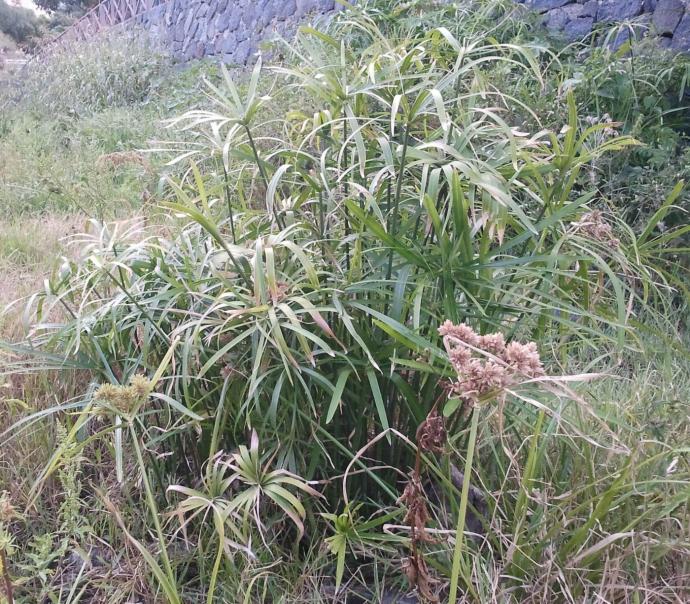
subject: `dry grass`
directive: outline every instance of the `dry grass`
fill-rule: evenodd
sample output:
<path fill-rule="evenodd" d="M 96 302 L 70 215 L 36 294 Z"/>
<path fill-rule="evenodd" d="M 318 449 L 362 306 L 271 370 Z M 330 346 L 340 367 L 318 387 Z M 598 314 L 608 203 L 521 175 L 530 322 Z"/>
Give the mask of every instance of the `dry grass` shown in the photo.
<path fill-rule="evenodd" d="M 0 338 L 14 340 L 20 334 L 22 305 L 18 300 L 40 289 L 43 281 L 63 255 L 67 253 L 64 239 L 84 228 L 85 218 L 75 215 L 69 216 L 49 215 L 41 218 L 24 218 L 20 221 L 0 222 L 0 276 L 0 306 L 3 310 L 0 320 Z"/>

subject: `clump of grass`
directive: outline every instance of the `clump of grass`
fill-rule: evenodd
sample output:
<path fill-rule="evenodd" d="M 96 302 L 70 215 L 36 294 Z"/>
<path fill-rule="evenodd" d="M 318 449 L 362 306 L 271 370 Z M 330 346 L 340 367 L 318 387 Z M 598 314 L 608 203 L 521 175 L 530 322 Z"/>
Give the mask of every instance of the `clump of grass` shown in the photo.
<path fill-rule="evenodd" d="M 674 332 L 671 270 L 657 261 L 662 249 L 685 233 L 683 227 L 659 233 L 654 225 L 673 206 L 674 195 L 637 231 L 625 224 L 590 176 L 603 161 L 638 147 L 639 140 L 611 128 L 608 120 L 586 120 L 573 91 L 555 95 L 547 124 L 526 102 L 555 87 L 546 48 L 514 40 L 527 30 L 509 20 L 506 3 L 439 8 L 426 20 L 411 24 L 377 8 L 347 10 L 322 30 L 302 29 L 280 66 L 258 63 L 242 86 L 224 70 L 206 82 L 208 101 L 168 122 L 181 141 L 163 146 L 183 169 L 164 183 L 166 228 L 101 222 L 74 242 L 80 250 L 27 305 L 28 329 L 21 345 L 7 346 L 6 375 L 69 370 L 80 377 L 74 397 L 25 414 L 2 436 L 27 443 L 42 422 L 59 418 L 68 426 L 36 476 L 20 481 L 23 500 L 48 502 L 53 477 L 73 458 L 94 482 L 74 504 L 90 510 L 92 529 L 79 540 L 133 552 L 151 584 L 169 601 L 264 601 L 279 592 L 285 602 L 342 599 L 365 584 L 373 602 L 409 582 L 423 601 L 446 595 L 484 602 L 659 599 L 681 595 L 688 573 L 688 466 L 683 404 L 671 383 L 690 379 L 682 336 Z M 651 411 L 635 397 L 665 402 L 662 423 L 648 424 Z M 71 588 L 94 590 L 94 579 L 78 577 Z M 31 599 L 37 587 L 26 584 L 20 596 Z M 668 376 L 657 384 L 651 377 L 663 367 Z M 113 587 L 115 602 L 131 592 Z M 401 501 L 401 477 L 410 481 Z"/>
<path fill-rule="evenodd" d="M 57 45 L 31 64 L 24 77 L 21 90 L 21 101 L 24 107 L 29 107 L 41 115 L 58 114 L 91 114 L 107 108 L 127 106 L 144 102 L 159 82 L 170 62 L 165 53 L 154 45 L 146 32 L 129 29 L 112 35 L 104 34 L 91 41 L 78 41 Z"/>

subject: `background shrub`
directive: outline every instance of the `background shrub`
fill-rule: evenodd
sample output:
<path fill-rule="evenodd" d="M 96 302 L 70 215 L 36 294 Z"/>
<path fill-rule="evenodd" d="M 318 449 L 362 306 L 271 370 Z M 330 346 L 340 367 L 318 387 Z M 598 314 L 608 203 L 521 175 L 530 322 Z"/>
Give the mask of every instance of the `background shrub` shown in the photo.
<path fill-rule="evenodd" d="M 29 9 L 17 6 L 11 6 L 4 0 L 0 0 L 0 31 L 8 35 L 17 43 L 24 43 L 40 32 L 40 23 L 39 19 L 34 12 Z"/>
<path fill-rule="evenodd" d="M 146 35 L 136 30 L 127 30 L 112 36 L 103 36 L 94 41 L 73 43 L 51 50 L 27 70 L 22 92 L 22 103 L 42 114 L 75 114 L 92 113 L 107 108 L 120 107 L 143 102 L 160 81 L 168 65 L 168 58 L 152 44 Z"/>

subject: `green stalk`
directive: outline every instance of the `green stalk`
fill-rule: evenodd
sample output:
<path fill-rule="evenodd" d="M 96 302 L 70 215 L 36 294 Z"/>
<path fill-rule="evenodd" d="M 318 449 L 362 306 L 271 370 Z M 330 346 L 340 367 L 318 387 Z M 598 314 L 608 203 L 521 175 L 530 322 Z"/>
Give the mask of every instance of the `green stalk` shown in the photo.
<path fill-rule="evenodd" d="M 408 149 L 410 124 L 408 122 L 405 127 L 402 151 L 394 201 L 394 205 L 391 228 L 391 236 L 395 237 L 397 233 L 399 206 L 402 190 L 407 151 Z M 393 249 L 390 252 L 386 276 L 386 280 L 390 281 L 392 275 Z"/>
<path fill-rule="evenodd" d="M 322 255 L 325 259 L 325 245 L 324 241 L 325 237 L 325 221 L 324 206 L 323 191 L 319 191 L 319 223 L 321 246 Z"/>
<path fill-rule="evenodd" d="M 300 409 L 296 407 L 296 413 L 309 422 L 311 422 L 315 429 L 336 446 L 344 455 L 350 459 L 353 457 L 352 449 L 345 446 L 338 440 L 327 430 L 319 424 L 314 422 L 313 418 Z M 355 463 L 363 470 L 364 474 L 378 484 L 393 500 L 397 500 L 399 495 L 374 472 L 368 468 L 368 467 L 359 457 Z M 363 419 L 367 419 L 365 414 Z"/>
<path fill-rule="evenodd" d="M 468 502 L 473 460 L 477 434 L 479 417 L 479 409 L 475 406 L 472 416 L 464 474 L 464 478 L 456 531 L 456 539 L 453 557 L 451 573 L 451 581 L 449 591 L 448 604 L 455 604 L 457 600 L 457 596 L 458 580 L 463 557 L 462 546 Z M 469 578 L 465 580 L 469 585 Z"/>
<path fill-rule="evenodd" d="M 210 584 L 207 596 L 207 604 L 213 604 L 214 600 L 214 596 L 217 578 L 222 560 L 223 548 L 223 539 L 219 534 L 219 544 L 212 571 Z"/>
<path fill-rule="evenodd" d="M 221 159 L 222 166 L 223 168 L 225 193 L 230 223 L 231 233 L 233 241 L 233 244 L 236 244 L 236 236 L 234 222 L 234 216 L 231 202 L 231 198 L 227 170 L 223 159 Z"/>
<path fill-rule="evenodd" d="M 5 586 L 5 594 L 8 604 L 14 604 L 13 593 L 13 588 L 11 578 L 9 572 L 8 566 L 7 559 L 4 549 L 0 549 L 0 564 L 3 578 Z"/>
<path fill-rule="evenodd" d="M 107 270 L 104 270 L 105 274 L 113 280 L 126 296 L 136 307 L 149 322 L 156 332 L 160 335 L 163 340 L 169 344 L 171 343 L 170 337 L 165 333 L 149 314 L 133 296 L 131 295 L 123 281 L 118 281 L 118 279 Z"/>
<path fill-rule="evenodd" d="M 176 583 L 172 569 L 171 564 L 168 556 L 164 537 L 158 514 L 158 511 L 148 477 L 146 466 L 144 462 L 134 425 L 130 422 L 129 426 L 136 455 L 140 468 L 148 505 L 152 516 L 157 537 L 160 545 L 161 555 L 167 576 L 172 585 Z"/>
<path fill-rule="evenodd" d="M 254 155 L 266 192 L 269 188 L 269 181 L 261 160 L 250 129 L 245 123 L 244 127 L 248 137 L 248 141 Z M 278 212 L 274 210 L 274 214 L 277 222 L 280 229 L 284 229 L 285 227 Z"/>
<path fill-rule="evenodd" d="M 343 204 L 344 212 L 344 224 L 346 243 L 345 242 L 346 265 L 348 275 L 350 271 L 350 246 L 349 239 L 350 233 L 349 214 L 346 203 Z M 345 198 L 349 197 L 349 187 L 348 182 L 346 179 L 343 185 Z M 347 138 L 347 120 L 343 124 L 343 143 Z M 349 156 L 347 150 L 344 151 L 345 164 L 347 167 Z"/>

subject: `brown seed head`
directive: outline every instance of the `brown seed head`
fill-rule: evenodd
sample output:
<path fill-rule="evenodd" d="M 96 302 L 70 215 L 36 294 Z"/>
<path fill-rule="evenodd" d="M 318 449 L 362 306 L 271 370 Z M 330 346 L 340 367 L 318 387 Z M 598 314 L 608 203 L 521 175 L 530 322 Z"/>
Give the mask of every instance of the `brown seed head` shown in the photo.
<path fill-rule="evenodd" d="M 609 247 L 616 249 L 620 246 L 620 240 L 614 236 L 613 229 L 600 210 L 593 210 L 583 215 L 578 222 L 573 223 L 578 232 L 588 238 L 602 243 Z"/>
<path fill-rule="evenodd" d="M 454 325 L 447 320 L 439 329 L 451 364 L 457 375 L 456 379 L 451 381 L 450 395 L 458 397 L 468 403 L 475 405 L 484 398 L 491 398 L 492 394 L 498 394 L 507 387 L 527 378 L 539 377 L 545 373 L 536 346 L 533 342 L 522 344 L 516 341 L 506 345 L 504 336 L 500 332 L 479 336 L 466 324 Z"/>
<path fill-rule="evenodd" d="M 19 515 L 16 510 L 11 501 L 10 495 L 7 491 L 3 491 L 0 495 L 0 523 L 8 523 L 13 519 L 18 517 Z"/>
<path fill-rule="evenodd" d="M 419 426 L 416 433 L 416 438 L 418 445 L 422 451 L 437 453 L 441 453 L 446 442 L 446 434 L 445 423 L 443 417 L 439 415 L 435 407 L 434 407 L 425 420 Z"/>

